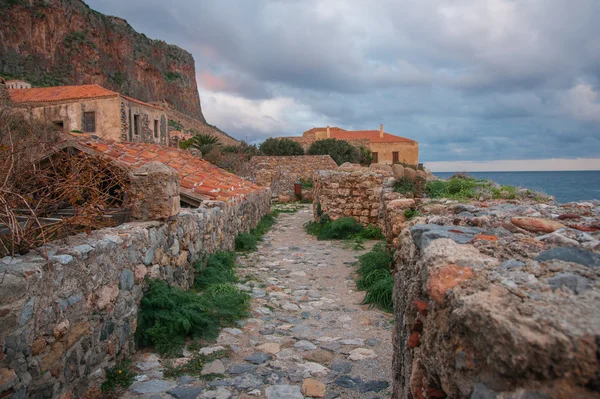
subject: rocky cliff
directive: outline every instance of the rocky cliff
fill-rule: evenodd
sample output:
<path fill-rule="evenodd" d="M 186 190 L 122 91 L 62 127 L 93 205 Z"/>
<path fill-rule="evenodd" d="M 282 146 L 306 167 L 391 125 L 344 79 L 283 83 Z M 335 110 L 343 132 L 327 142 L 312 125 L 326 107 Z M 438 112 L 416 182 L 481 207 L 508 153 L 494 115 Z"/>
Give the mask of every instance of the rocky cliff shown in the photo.
<path fill-rule="evenodd" d="M 37 86 L 95 83 L 144 101 L 165 101 L 181 112 L 205 122 L 196 83 L 194 61 L 190 53 L 176 46 L 170 45 L 163 41 L 153 40 L 137 32 L 124 19 L 104 15 L 91 9 L 82 0 L 0 0 L 0 75 L 22 78 Z"/>

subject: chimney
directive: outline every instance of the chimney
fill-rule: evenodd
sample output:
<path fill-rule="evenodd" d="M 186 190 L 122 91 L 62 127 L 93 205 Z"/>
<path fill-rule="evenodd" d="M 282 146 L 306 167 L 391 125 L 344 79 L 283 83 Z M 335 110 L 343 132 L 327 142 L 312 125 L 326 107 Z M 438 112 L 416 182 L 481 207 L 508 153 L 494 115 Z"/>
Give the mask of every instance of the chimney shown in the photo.
<path fill-rule="evenodd" d="M 327 129 L 327 138 L 331 138 L 330 128 L 328 124 Z"/>
<path fill-rule="evenodd" d="M 383 124 L 380 124 L 380 135 L 379 133 L 380 138 L 383 138 L 384 136 L 384 129 Z"/>

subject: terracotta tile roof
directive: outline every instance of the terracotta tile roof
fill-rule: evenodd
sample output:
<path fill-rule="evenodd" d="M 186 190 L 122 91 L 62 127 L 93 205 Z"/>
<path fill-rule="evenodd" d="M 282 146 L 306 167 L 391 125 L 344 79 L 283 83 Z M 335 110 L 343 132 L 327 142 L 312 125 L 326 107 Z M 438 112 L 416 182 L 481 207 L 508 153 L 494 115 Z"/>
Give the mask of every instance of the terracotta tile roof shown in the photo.
<path fill-rule="evenodd" d="M 330 127 L 330 133 L 332 138 L 344 140 L 350 140 L 367 139 L 374 143 L 379 143 L 410 142 L 416 142 L 413 140 L 383 132 L 385 136 L 381 139 L 379 130 L 370 130 L 350 131 L 337 127 Z M 326 132 L 328 127 L 315 127 L 303 133 L 303 135 L 307 135 L 318 132 Z"/>
<path fill-rule="evenodd" d="M 332 131 L 331 135 L 333 138 L 345 140 L 360 139 L 369 139 L 373 143 L 386 143 L 409 142 L 416 142 L 410 139 L 398 136 L 393 135 L 385 132 L 383 138 L 380 137 L 380 130 L 363 130 L 361 131 Z"/>
<path fill-rule="evenodd" d="M 21 103 L 58 102 L 68 100 L 86 99 L 97 98 L 106 98 L 120 95 L 119 93 L 108 90 L 96 84 L 90 85 L 64 86 L 40 88 L 22 89 L 9 89 L 9 94 L 13 102 Z"/>
<path fill-rule="evenodd" d="M 128 167 L 138 167 L 153 161 L 157 161 L 176 169 L 181 179 L 180 184 L 182 193 L 201 200 L 217 200 L 226 202 L 265 189 L 251 182 L 224 170 L 181 149 L 154 144 L 125 142 L 115 142 L 92 138 L 88 135 L 73 135 L 77 143 L 96 152 L 112 158 Z"/>
<path fill-rule="evenodd" d="M 109 98 L 119 96 L 129 101 L 149 107 L 162 110 L 161 107 L 144 102 L 104 88 L 96 84 L 89 85 L 67 86 L 48 87 L 44 88 L 18 89 L 9 89 L 9 94 L 13 102 L 18 103 L 52 103 L 66 101 L 81 100 L 103 98 Z"/>

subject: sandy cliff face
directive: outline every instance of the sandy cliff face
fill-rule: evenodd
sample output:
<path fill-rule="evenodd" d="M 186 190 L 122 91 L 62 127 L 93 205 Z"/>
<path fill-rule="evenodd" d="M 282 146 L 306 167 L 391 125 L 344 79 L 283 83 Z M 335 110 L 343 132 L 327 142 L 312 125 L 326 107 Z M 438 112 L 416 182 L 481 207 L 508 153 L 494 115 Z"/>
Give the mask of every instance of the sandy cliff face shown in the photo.
<path fill-rule="evenodd" d="M 96 83 L 108 88 L 144 101 L 166 101 L 178 110 L 204 122 L 196 83 L 194 61 L 190 53 L 180 48 L 161 41 L 151 39 L 137 32 L 123 19 L 104 15 L 91 9 L 80 0 L 0 0 L 0 74 L 23 78 L 38 86 Z"/>

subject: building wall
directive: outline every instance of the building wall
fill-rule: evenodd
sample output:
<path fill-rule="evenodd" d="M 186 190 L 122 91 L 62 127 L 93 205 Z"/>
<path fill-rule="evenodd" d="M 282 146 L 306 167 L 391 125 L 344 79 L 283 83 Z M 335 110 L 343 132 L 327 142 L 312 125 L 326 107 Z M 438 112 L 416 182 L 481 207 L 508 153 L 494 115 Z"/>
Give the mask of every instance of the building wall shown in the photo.
<path fill-rule="evenodd" d="M 144 277 L 157 278 L 184 289 L 192 286 L 194 278 L 193 263 L 206 254 L 221 250 L 233 250 L 235 236 L 252 228 L 270 209 L 270 190 L 262 190 L 229 203 L 206 201 L 199 209 L 186 209 L 168 222 L 137 222 L 77 235 L 48 245 L 48 261 L 35 250 L 26 255 L 0 259 L 1 284 L 0 291 L 0 397 L 27 398 L 76 398 L 101 397 L 99 388 L 105 376 L 105 369 L 115 366 L 116 362 L 131 355 L 135 348 L 133 338 L 136 330 L 138 309 L 146 285 Z"/>
<path fill-rule="evenodd" d="M 401 142 L 397 143 L 370 143 L 369 147 L 372 152 L 378 152 L 378 162 L 376 163 L 392 164 L 393 158 L 393 152 L 397 151 L 399 154 L 399 161 L 403 163 L 414 165 L 418 165 L 418 143 L 414 142 Z"/>
<path fill-rule="evenodd" d="M 47 123 L 60 122 L 64 123 L 64 132 L 70 132 L 74 130 L 84 131 L 83 126 L 83 118 L 84 112 L 95 112 L 95 134 L 101 137 L 118 141 L 121 139 L 121 125 L 119 117 L 120 111 L 120 102 L 118 97 L 110 98 L 83 100 L 55 104 L 35 105 L 19 104 L 17 108 L 24 111 L 29 116 Z"/>
<path fill-rule="evenodd" d="M 22 80 L 9 80 L 5 82 L 7 83 L 6 84 L 9 89 L 28 89 L 32 87 L 30 83 L 27 82 Z"/>
<path fill-rule="evenodd" d="M 148 106 L 129 100 L 125 98 L 121 98 L 120 110 L 119 113 L 121 122 L 120 126 L 121 130 L 119 141 L 128 141 L 168 145 L 169 141 L 168 136 L 167 118 L 164 110 L 160 108 Z M 139 126 L 138 131 L 135 131 L 134 117 L 139 114 Z M 157 121 L 157 128 L 155 132 L 155 121 Z"/>

